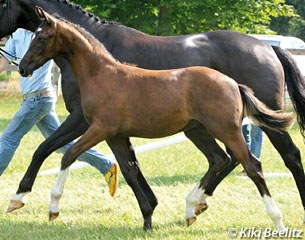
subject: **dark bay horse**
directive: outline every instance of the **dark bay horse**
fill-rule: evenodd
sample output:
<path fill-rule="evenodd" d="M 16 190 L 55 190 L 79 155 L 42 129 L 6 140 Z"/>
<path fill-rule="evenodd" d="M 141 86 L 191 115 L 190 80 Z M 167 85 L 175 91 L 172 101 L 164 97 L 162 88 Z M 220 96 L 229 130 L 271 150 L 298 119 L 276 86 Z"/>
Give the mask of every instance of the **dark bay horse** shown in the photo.
<path fill-rule="evenodd" d="M 207 66 L 218 70 L 253 89 L 256 96 L 268 106 L 275 110 L 283 108 L 284 85 L 287 83 L 289 93 L 295 107 L 302 132 L 304 128 L 305 105 L 304 100 L 304 82 L 298 69 L 289 54 L 285 51 L 277 47 L 270 47 L 251 37 L 231 31 L 217 31 L 193 35 L 164 37 L 149 36 L 134 29 L 104 21 L 85 11 L 79 7 L 64 0 L 0 0 L 0 37 L 10 34 L 19 27 L 33 31 L 38 27 L 40 20 L 35 13 L 35 5 L 41 6 L 50 13 L 56 13 L 70 21 L 79 24 L 100 40 L 115 58 L 123 62 L 133 63 L 141 67 L 151 69 L 163 69 L 183 67 L 195 65 Z M 34 155 L 29 168 L 21 182 L 14 198 L 18 200 L 17 207 L 13 206 L 11 210 L 23 206 L 22 197 L 31 190 L 38 171 L 45 158 L 55 150 L 83 134 L 88 127 L 82 113 L 79 91 L 69 65 L 62 57 L 54 59 L 62 72 L 62 90 L 66 106 L 70 114 L 57 131 L 40 146 Z M 129 165 L 120 164 L 123 175 L 137 196 L 138 202 L 144 201 L 153 211 L 157 204 L 157 200 L 142 174 L 128 138 L 117 137 L 107 141 L 119 163 L 128 157 L 128 161 L 134 163 Z M 271 129 L 263 128 L 263 129 L 293 175 L 301 197 L 303 208 L 305 205 L 305 178 L 299 150 L 287 132 L 280 133 Z M 203 131 L 196 132 L 191 130 L 185 134 L 201 151 L 206 153 L 206 148 L 212 149 L 211 154 L 205 154 L 211 163 L 219 158 L 228 159 L 228 157 L 210 136 Z M 224 168 L 210 183 L 203 180 L 206 195 L 211 195 L 221 180 L 238 164 L 234 157 L 229 165 Z"/>
<path fill-rule="evenodd" d="M 231 78 L 215 70 L 205 67 L 192 67 L 168 70 L 148 70 L 120 63 L 113 58 L 103 45 L 83 29 L 66 21 L 56 19 L 37 6 L 37 13 L 43 21 L 35 32 L 32 42 L 19 67 L 21 75 L 27 76 L 40 67 L 48 60 L 61 56 L 69 62 L 77 81 L 81 95 L 81 103 L 84 115 L 90 126 L 80 139 L 64 153 L 61 165 L 61 171 L 51 193 L 50 215 L 57 214 L 59 210 L 57 206 L 63 183 L 66 169 L 73 163 L 80 154 L 104 140 L 118 136 L 129 137 L 159 138 L 171 135 L 181 131 L 205 131 L 212 139 L 217 138 L 230 148 L 257 187 L 266 206 L 268 213 L 278 230 L 285 230 L 282 220 L 282 214 L 273 200 L 266 185 L 260 163 L 249 151 L 242 135 L 241 124 L 243 115 L 248 116 L 258 125 L 278 131 L 286 131 L 293 121 L 292 115 L 271 110 L 255 97 L 249 88 L 238 84 Z M 188 196 L 186 208 L 186 218 L 188 225 L 193 223 L 203 204 L 204 190 L 198 184 Z M 206 180 L 213 179 L 226 163 L 221 158 L 210 164 Z M 150 209 L 147 209 L 146 216 L 150 215 Z"/>

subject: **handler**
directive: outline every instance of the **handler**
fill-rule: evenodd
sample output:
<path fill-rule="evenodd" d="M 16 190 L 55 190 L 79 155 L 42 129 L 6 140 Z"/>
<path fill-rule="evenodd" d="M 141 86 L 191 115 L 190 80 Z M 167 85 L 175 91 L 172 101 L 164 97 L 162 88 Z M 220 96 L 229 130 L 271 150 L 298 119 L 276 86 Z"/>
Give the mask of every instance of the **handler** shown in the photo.
<path fill-rule="evenodd" d="M 45 138 L 51 135 L 60 125 L 59 120 L 55 111 L 56 96 L 51 83 L 51 70 L 54 62 L 51 60 L 35 71 L 31 77 L 20 77 L 19 83 L 23 94 L 23 101 L 19 109 L 4 131 L 0 139 L 0 177 L 11 161 L 15 152 L 18 147 L 23 136 L 35 125 L 37 126 Z M 111 196 L 115 195 L 118 185 L 118 168 L 117 163 L 110 160 L 101 154 L 91 149 L 80 155 L 78 159 L 88 163 L 98 169 L 104 175 L 110 191 Z M 22 29 L 17 29 L 8 40 L 4 48 L 6 52 L 12 55 L 5 54 L 0 59 L 0 73 L 5 70 L 9 63 L 14 60 L 12 56 L 18 56 L 17 62 L 19 63 L 29 47 L 32 36 L 32 32 Z M 73 143 L 70 143 L 57 150 L 63 154 Z"/>

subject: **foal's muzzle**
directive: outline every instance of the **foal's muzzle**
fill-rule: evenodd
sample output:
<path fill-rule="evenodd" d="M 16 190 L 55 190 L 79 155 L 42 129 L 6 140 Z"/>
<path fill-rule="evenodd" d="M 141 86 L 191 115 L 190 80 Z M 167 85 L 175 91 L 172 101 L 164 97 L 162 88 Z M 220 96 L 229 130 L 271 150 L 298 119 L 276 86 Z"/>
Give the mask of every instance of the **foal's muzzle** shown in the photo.
<path fill-rule="evenodd" d="M 20 65 L 19 66 L 19 71 L 20 75 L 24 77 L 28 77 L 32 75 L 32 71 L 27 70 L 27 69 Z"/>
<path fill-rule="evenodd" d="M 19 66 L 19 72 L 21 76 L 26 77 L 27 77 L 27 75 L 25 69 L 21 66 Z"/>

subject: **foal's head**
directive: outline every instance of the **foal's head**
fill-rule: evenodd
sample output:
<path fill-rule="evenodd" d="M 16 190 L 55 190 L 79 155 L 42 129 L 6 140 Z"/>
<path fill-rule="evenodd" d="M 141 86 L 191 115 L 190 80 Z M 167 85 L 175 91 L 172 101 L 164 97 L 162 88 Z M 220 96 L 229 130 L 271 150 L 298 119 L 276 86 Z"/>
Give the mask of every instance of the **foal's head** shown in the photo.
<path fill-rule="evenodd" d="M 33 71 L 42 66 L 44 63 L 58 55 L 62 48 L 60 41 L 57 41 L 58 36 L 57 25 L 57 20 L 53 17 L 47 13 L 43 11 L 40 7 L 36 7 L 36 11 L 37 15 L 41 18 L 42 22 L 34 33 L 32 41 L 29 48 L 27 52 L 20 63 L 19 68 L 20 74 L 23 76 L 27 76 L 33 73 Z"/>

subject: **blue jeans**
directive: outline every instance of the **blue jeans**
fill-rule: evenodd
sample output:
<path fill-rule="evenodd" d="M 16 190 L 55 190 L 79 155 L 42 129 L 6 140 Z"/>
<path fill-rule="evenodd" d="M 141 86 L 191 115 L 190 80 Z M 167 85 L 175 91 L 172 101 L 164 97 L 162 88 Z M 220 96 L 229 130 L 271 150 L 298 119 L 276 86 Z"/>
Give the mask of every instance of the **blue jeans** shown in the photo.
<path fill-rule="evenodd" d="M 253 124 L 247 124 L 242 126 L 242 131 L 249 150 L 259 159 L 261 155 L 261 152 L 263 140 L 263 132 L 260 127 L 257 126 Z"/>
<path fill-rule="evenodd" d="M 38 93 L 38 95 L 25 98 L 20 108 L 17 112 L 4 131 L 0 139 L 0 176 L 1 176 L 11 161 L 15 152 L 19 145 L 21 140 L 25 134 L 29 132 L 34 125 L 38 125 L 37 126 L 45 138 L 49 136 L 59 127 L 60 123 L 55 110 L 55 106 L 56 98 L 51 96 L 49 97 L 45 97 Z M 78 157 L 79 160 L 86 162 L 98 169 L 104 176 L 114 163 L 101 154 L 94 150 L 90 149 Z M 57 150 L 57 152 L 64 153 L 74 143 L 70 143 Z"/>

